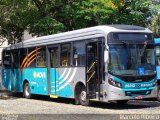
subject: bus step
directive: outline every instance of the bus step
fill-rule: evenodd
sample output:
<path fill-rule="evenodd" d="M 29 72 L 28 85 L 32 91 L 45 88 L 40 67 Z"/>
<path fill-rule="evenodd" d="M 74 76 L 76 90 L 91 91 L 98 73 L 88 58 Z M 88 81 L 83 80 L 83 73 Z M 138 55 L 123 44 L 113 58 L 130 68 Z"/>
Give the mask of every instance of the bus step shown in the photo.
<path fill-rule="evenodd" d="M 50 95 L 50 98 L 58 98 L 58 96 L 56 95 Z"/>
<path fill-rule="evenodd" d="M 96 94 L 88 94 L 87 97 L 89 99 L 91 99 L 96 98 Z"/>

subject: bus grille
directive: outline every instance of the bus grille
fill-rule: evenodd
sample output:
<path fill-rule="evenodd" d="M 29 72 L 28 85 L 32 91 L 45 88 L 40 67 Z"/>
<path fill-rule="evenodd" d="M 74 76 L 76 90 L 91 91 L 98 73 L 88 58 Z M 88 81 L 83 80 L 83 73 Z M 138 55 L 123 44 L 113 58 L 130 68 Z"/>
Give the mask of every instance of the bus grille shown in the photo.
<path fill-rule="evenodd" d="M 146 90 L 148 91 L 144 90 L 146 91 L 125 91 L 125 95 L 128 96 L 141 95 L 147 95 L 151 94 L 151 90 Z"/>

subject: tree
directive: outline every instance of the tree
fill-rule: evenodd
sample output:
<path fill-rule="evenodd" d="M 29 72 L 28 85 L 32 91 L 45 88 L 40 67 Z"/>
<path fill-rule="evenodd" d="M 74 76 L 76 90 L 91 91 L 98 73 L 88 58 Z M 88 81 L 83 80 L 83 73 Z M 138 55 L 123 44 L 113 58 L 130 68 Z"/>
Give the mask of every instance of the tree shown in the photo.
<path fill-rule="evenodd" d="M 151 5 L 151 1 L 149 0 L 123 0 L 123 1 L 121 5 L 118 5 L 122 0 L 112 0 L 115 1 L 114 4 L 118 4 L 116 5 L 117 7 L 117 12 L 115 16 L 115 22 L 113 22 L 119 24 L 124 24 L 137 25 L 146 27 L 149 22 L 148 19 L 151 15 L 151 12 L 149 6 Z"/>
<path fill-rule="evenodd" d="M 155 36 L 156 37 L 160 37 L 160 14 L 158 14 L 154 15 L 151 19 L 151 23 L 147 26 L 154 32 Z"/>
<path fill-rule="evenodd" d="M 149 21 L 150 19 L 150 24 L 148 24 L 148 27 L 154 32 L 154 36 L 156 37 L 160 37 L 160 15 L 159 10 L 160 12 L 159 4 L 155 3 L 150 6 L 152 14 L 152 16 L 150 16 L 150 17 Z"/>
<path fill-rule="evenodd" d="M 2 38 L 7 39 L 9 44 L 13 44 L 17 42 L 21 41 L 23 33 L 23 32 L 26 28 L 25 24 L 23 24 L 23 20 L 24 20 L 22 16 L 21 17 L 21 13 L 23 13 L 24 8 L 25 10 L 25 5 L 28 3 L 22 0 L 17 1 L 15 0 L 1 0 L 0 3 L 0 33 L 1 37 L 4 37 Z"/>
<path fill-rule="evenodd" d="M 40 36 L 53 34 L 61 32 L 69 31 L 77 29 L 99 25 L 114 24 L 131 24 L 135 25 L 146 26 L 149 22 L 149 18 L 151 14 L 149 6 L 152 2 L 149 0 L 0 0 L 0 35 L 3 37 L 8 39 L 10 43 L 15 43 L 21 41 L 22 36 L 24 30 L 26 30 L 33 35 Z"/>

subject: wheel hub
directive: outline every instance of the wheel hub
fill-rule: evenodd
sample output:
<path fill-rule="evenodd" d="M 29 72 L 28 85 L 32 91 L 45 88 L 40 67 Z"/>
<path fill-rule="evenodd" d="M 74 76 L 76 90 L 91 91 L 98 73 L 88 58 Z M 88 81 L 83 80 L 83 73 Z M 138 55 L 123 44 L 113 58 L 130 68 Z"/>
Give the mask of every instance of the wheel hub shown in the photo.
<path fill-rule="evenodd" d="M 87 92 L 83 91 L 81 93 L 81 99 L 82 101 L 86 101 L 86 93 Z"/>
<path fill-rule="evenodd" d="M 26 96 L 29 96 L 29 87 L 27 85 L 25 91 Z"/>

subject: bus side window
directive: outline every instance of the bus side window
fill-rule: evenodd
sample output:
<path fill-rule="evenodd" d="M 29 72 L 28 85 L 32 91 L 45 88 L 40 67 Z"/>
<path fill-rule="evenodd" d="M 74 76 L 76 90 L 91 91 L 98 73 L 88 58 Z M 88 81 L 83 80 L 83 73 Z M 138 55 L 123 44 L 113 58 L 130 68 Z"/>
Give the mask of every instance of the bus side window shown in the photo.
<path fill-rule="evenodd" d="M 70 57 L 71 53 L 70 55 L 71 51 L 71 44 L 69 43 L 65 44 L 62 44 L 61 47 L 60 60 L 60 65 L 63 66 L 70 66 Z"/>
<path fill-rule="evenodd" d="M 157 65 L 160 66 L 160 46 L 156 46 L 156 53 Z"/>
<path fill-rule="evenodd" d="M 44 48 L 40 48 L 42 49 L 38 50 L 37 59 L 37 67 L 46 67 L 46 49 Z"/>
<path fill-rule="evenodd" d="M 83 41 L 79 41 L 81 42 L 73 42 L 73 57 L 72 55 L 73 65 L 76 66 L 84 66 L 85 64 L 85 42 Z"/>
<path fill-rule="evenodd" d="M 19 56 L 19 50 L 14 50 L 13 53 L 13 60 L 14 58 L 13 63 L 13 67 L 15 68 L 19 68 L 20 66 L 20 65 L 19 61 L 20 63 L 19 58 L 20 54 Z"/>
<path fill-rule="evenodd" d="M 157 57 L 157 65 L 160 66 L 160 57 Z"/>
<path fill-rule="evenodd" d="M 28 62 L 27 67 L 32 68 L 36 67 L 36 62 L 37 52 L 35 47 L 33 48 L 28 48 Z"/>
<path fill-rule="evenodd" d="M 22 48 L 24 49 L 20 49 L 20 67 L 22 68 L 26 67 L 25 64 L 26 66 L 28 61 L 27 56 L 27 48 Z"/>
<path fill-rule="evenodd" d="M 3 51 L 3 64 L 4 68 L 11 68 L 11 56 L 10 51 Z"/>

